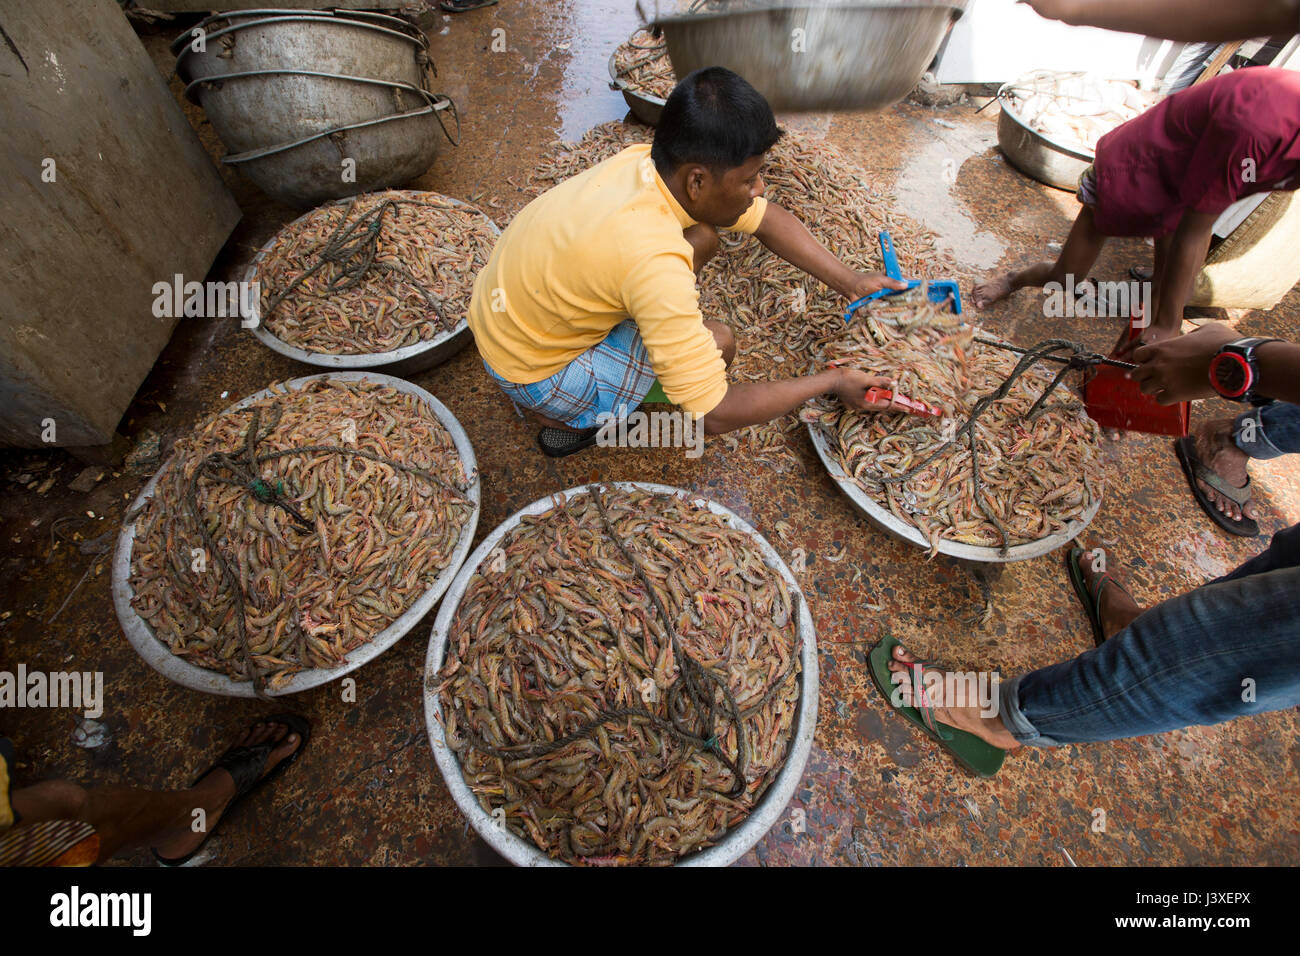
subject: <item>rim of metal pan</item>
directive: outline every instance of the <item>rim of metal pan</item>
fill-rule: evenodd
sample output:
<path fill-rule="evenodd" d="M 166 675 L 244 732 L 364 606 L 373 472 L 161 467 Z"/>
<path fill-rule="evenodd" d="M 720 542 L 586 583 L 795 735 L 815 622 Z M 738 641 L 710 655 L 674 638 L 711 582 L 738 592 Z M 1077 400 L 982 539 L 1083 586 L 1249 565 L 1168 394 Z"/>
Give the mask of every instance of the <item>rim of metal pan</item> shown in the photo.
<path fill-rule="evenodd" d="M 468 435 L 450 410 L 427 391 L 403 379 L 372 372 L 343 372 L 310 375 L 283 383 L 282 390 L 298 390 L 317 380 L 367 381 L 389 386 L 421 398 L 451 435 L 466 475 L 474 478 L 465 495 L 475 504 L 460 534 L 450 562 L 414 604 L 366 644 L 350 652 L 345 663 L 333 669 L 314 668 L 298 672 L 279 690 L 266 690 L 267 696 L 286 696 L 324 685 L 363 666 L 397 643 L 427 615 L 453 581 L 470 550 L 481 509 L 481 493 L 476 460 Z M 172 652 L 131 605 L 131 562 L 138 516 L 144 504 L 153 496 L 159 479 L 175 460 L 170 455 L 136 498 L 118 535 L 112 566 L 112 595 L 117 616 L 129 642 L 148 665 L 170 680 L 191 689 L 224 696 L 255 697 L 252 681 L 237 681 L 226 675 L 186 661 Z M 266 388 L 224 409 L 227 414 L 275 393 L 280 389 Z"/>
<path fill-rule="evenodd" d="M 362 370 L 395 364 L 437 348 L 468 331 L 468 318 L 463 315 L 453 328 L 440 333 L 431 339 L 389 351 L 345 354 L 315 352 L 288 343 L 274 335 L 261 320 L 249 330 L 258 340 L 277 353 L 304 363 L 320 367 L 343 370 Z M 329 201 L 313 208 L 284 226 L 262 246 L 244 271 L 243 282 L 255 282 L 261 264 L 282 236 L 325 207 L 348 204 L 362 197 L 389 193 L 399 198 L 415 199 L 432 195 L 451 204 L 481 214 L 499 238 L 501 230 L 486 212 L 471 203 L 428 190 L 381 190 Z M 242 320 L 250 320 L 241 297 L 239 306 Z"/>
<path fill-rule="evenodd" d="M 331 23 L 347 27 L 356 27 L 393 36 L 425 49 L 428 44 L 423 32 L 407 21 L 380 13 L 343 10 L 313 10 L 300 8 L 296 9 L 257 9 L 230 11 L 212 14 L 171 41 L 169 49 L 176 58 L 176 70 L 179 75 L 183 59 L 193 51 L 192 42 L 200 36 L 207 42 L 225 35 L 254 27 L 294 22 Z M 210 32 L 209 27 L 220 20 L 225 22 Z"/>
<path fill-rule="evenodd" d="M 828 474 L 861 513 L 883 529 L 927 551 L 932 546 L 919 529 L 901 520 L 873 499 L 845 472 L 836 458 L 824 429 L 816 423 L 806 423 L 814 447 Z M 944 539 L 938 543 L 938 552 L 959 559 L 982 562 L 1008 563 L 1036 558 L 1051 553 L 1071 541 L 1086 528 L 1096 515 L 1104 496 L 1104 491 L 1082 516 L 1071 521 L 1063 531 L 1037 540 L 1011 546 L 1005 554 L 997 547 L 971 545 Z"/>
<path fill-rule="evenodd" d="M 702 4 L 684 10 L 656 16 L 650 25 L 655 27 L 669 23 L 677 24 L 706 19 L 720 19 L 739 14 L 765 15 L 787 11 L 794 12 L 831 9 L 863 10 L 899 8 L 946 8 L 952 11 L 952 18 L 955 22 L 963 16 L 972 0 L 742 0 L 734 6 L 722 5 L 715 8 Z"/>
<path fill-rule="evenodd" d="M 601 482 L 573 487 L 561 493 L 566 500 L 599 487 L 676 495 L 725 518 L 732 527 L 749 535 L 762 552 L 766 563 L 783 577 L 792 594 L 799 594 L 799 629 L 802 672 L 800 702 L 785 763 L 755 808 L 738 826 L 728 831 L 716 845 L 682 857 L 675 866 L 727 866 L 741 858 L 777 823 L 801 781 L 811 750 L 816 725 L 819 681 L 815 631 L 806 596 L 782 557 L 752 525 L 719 502 L 680 488 L 649 482 Z M 534 845 L 499 825 L 482 808 L 466 783 L 457 757 L 447 745 L 440 718 L 440 702 L 434 689 L 445 656 L 451 625 L 471 578 L 500 542 L 525 516 L 540 515 L 556 506 L 556 495 L 544 496 L 514 513 L 489 534 L 465 563 L 448 590 L 431 633 L 423 680 L 426 726 L 435 761 L 457 805 L 482 838 L 498 853 L 518 866 L 565 866 Z"/>

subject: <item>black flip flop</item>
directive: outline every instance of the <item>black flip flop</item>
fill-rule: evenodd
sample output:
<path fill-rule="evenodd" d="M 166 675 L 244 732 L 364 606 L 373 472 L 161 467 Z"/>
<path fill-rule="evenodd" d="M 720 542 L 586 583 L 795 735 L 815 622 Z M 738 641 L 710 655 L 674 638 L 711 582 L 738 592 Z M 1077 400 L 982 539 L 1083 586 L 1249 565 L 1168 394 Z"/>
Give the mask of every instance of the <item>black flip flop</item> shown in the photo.
<path fill-rule="evenodd" d="M 1100 280 L 1092 276 L 1088 276 L 1074 287 L 1076 303 L 1091 299 L 1094 315 L 1099 315 L 1108 308 L 1109 302 L 1108 298 L 1103 296 L 1100 286 Z"/>
<path fill-rule="evenodd" d="M 1087 615 L 1093 631 L 1095 645 L 1099 647 L 1107 640 L 1100 617 L 1100 593 L 1107 583 L 1114 585 L 1131 598 L 1131 593 L 1117 580 L 1107 573 L 1103 573 L 1097 578 L 1094 590 L 1089 590 L 1078 561 L 1079 556 L 1085 553 L 1083 549 L 1076 547 L 1070 549 L 1066 557 L 1067 569 L 1071 583 Z"/>
<path fill-rule="evenodd" d="M 278 724 L 286 726 L 289 733 L 298 735 L 300 739 L 298 747 L 264 776 L 263 770 L 271 752 L 283 742 L 284 738 L 267 740 L 252 746 L 234 746 L 225 751 L 214 764 L 194 781 L 194 786 L 217 769 L 224 769 L 234 778 L 236 792 L 222 812 L 216 826 L 225 819 L 240 800 L 277 778 L 294 762 L 307 746 L 311 735 L 311 724 L 307 719 L 296 714 L 282 713 L 254 722 L 271 725 Z M 194 850 L 178 858 L 164 858 L 153 848 L 152 853 L 160 865 L 167 867 L 181 866 L 196 855 L 215 831 L 215 825 Z"/>
<path fill-rule="evenodd" d="M 1196 501 L 1213 521 L 1223 529 L 1238 536 L 1249 537 L 1259 536 L 1260 530 L 1257 522 L 1243 514 L 1242 519 L 1233 519 L 1218 510 L 1208 496 L 1198 485 L 1198 479 L 1213 488 L 1220 494 L 1242 507 L 1252 499 L 1251 482 L 1249 478 L 1244 486 L 1237 488 L 1230 485 L 1201 462 L 1196 454 L 1194 442 L 1189 436 L 1175 440 L 1175 450 Z"/>
<path fill-rule="evenodd" d="M 459 3 L 443 0 L 439 4 L 440 9 L 446 12 L 465 12 L 497 4 L 498 0 L 463 0 Z"/>
<path fill-rule="evenodd" d="M 563 457 L 577 453 L 596 444 L 601 427 L 595 426 L 577 431 L 547 426 L 541 429 L 538 435 L 538 444 L 542 451 L 550 457 Z"/>
<path fill-rule="evenodd" d="M 1154 271 L 1151 267 L 1134 266 L 1129 269 L 1129 274 L 1135 281 L 1151 281 L 1153 277 Z"/>

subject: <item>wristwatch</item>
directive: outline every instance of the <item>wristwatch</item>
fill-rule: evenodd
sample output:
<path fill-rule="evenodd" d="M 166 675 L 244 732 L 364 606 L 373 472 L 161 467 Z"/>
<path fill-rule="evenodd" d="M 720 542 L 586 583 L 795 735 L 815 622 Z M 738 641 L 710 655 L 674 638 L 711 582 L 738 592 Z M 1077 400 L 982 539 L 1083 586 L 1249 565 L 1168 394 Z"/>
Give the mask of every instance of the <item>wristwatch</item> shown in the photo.
<path fill-rule="evenodd" d="M 1263 344 L 1282 340 L 1275 338 L 1250 337 L 1236 340 L 1222 346 L 1211 361 L 1209 368 L 1209 377 L 1212 386 L 1219 395 L 1233 401 L 1255 405 L 1262 405 L 1273 401 L 1257 394 L 1256 389 L 1259 377 L 1255 354 L 1257 348 Z"/>

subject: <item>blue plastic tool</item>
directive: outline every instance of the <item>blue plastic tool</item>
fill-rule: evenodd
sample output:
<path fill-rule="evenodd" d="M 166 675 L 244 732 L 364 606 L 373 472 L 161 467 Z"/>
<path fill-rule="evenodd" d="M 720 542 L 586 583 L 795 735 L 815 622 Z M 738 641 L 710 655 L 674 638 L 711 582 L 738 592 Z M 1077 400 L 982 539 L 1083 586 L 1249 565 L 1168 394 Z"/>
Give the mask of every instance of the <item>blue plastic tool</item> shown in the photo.
<path fill-rule="evenodd" d="M 846 322 L 851 321 L 852 315 L 868 301 L 886 296 L 896 295 L 924 285 L 928 299 L 932 302 L 942 304 L 951 301 L 952 313 L 961 314 L 962 310 L 960 292 L 956 280 L 923 280 L 915 279 L 903 280 L 891 237 L 888 232 L 882 231 L 879 235 L 879 241 L 886 274 L 890 277 L 907 283 L 905 290 L 881 289 L 851 303 L 845 315 Z"/>

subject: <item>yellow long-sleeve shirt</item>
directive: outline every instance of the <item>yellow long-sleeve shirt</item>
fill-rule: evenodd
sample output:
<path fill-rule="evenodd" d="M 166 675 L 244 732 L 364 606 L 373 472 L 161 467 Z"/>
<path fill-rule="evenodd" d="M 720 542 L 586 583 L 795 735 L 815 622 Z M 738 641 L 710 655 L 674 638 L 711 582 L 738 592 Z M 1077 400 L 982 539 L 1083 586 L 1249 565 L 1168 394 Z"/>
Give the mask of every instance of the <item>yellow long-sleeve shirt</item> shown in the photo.
<path fill-rule="evenodd" d="M 467 320 L 484 361 L 504 379 L 522 385 L 544 380 L 605 338 L 609 331 L 630 316 L 635 320 L 655 371 L 668 398 L 692 413 L 707 414 L 724 398 L 727 388 L 724 362 L 699 309 L 691 246 L 682 231 L 695 223 L 675 199 L 653 165 L 648 145 L 635 145 L 550 190 L 527 205 L 504 231 L 474 286 Z M 730 229 L 753 234 L 759 227 L 768 203 L 760 196 Z"/>

